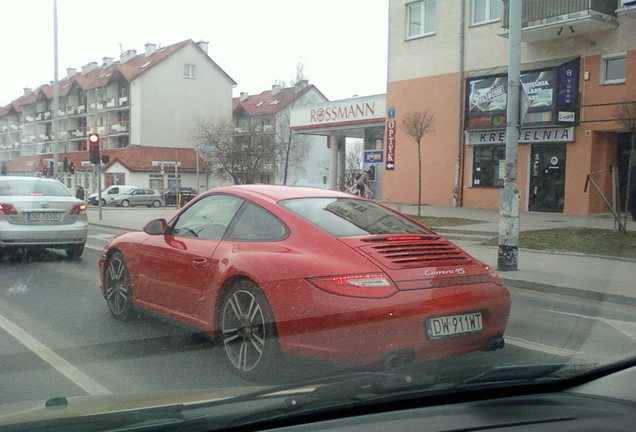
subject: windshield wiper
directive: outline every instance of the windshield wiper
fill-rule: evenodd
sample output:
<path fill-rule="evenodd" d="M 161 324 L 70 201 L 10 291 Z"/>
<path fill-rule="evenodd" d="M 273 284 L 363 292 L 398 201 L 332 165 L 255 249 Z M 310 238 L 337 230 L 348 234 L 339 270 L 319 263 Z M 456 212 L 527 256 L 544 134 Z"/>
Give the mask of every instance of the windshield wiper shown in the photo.
<path fill-rule="evenodd" d="M 558 363 L 555 364 L 521 365 L 509 366 L 498 366 L 490 368 L 454 385 L 453 388 L 461 388 L 477 386 L 487 386 L 509 384 L 537 383 L 538 381 L 561 380 L 572 374 L 568 370 L 570 365 Z"/>
<path fill-rule="evenodd" d="M 312 385 L 303 384 L 299 389 L 306 387 L 308 393 L 290 396 L 269 406 L 244 416 L 233 419 L 227 426 L 244 425 L 265 420 L 272 420 L 280 416 L 289 416 L 296 412 L 303 412 L 308 409 L 318 409 L 324 407 L 331 407 L 349 403 L 355 404 L 380 397 L 419 390 L 433 386 L 435 382 L 435 376 L 424 374 L 414 374 L 379 372 L 363 372 L 358 374 L 330 378 L 328 383 L 317 383 L 312 390 Z M 280 388 L 261 396 L 280 394 Z M 231 398 L 223 402 L 232 402 Z M 241 399 L 249 395 L 242 395 Z"/>
<path fill-rule="evenodd" d="M 336 382 L 316 387 L 310 394 L 291 397 L 285 401 L 286 409 L 299 409 L 308 406 L 341 399 L 354 401 L 363 400 L 371 396 L 375 396 L 393 392 L 431 387 L 435 381 L 435 377 L 430 375 L 424 375 L 374 372 L 376 373 L 365 373 Z"/>

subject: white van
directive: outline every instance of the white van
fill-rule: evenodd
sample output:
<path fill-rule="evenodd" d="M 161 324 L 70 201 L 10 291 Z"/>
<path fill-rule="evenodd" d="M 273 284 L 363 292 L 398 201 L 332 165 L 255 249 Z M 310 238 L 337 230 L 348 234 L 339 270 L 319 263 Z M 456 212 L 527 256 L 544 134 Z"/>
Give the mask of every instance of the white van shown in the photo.
<path fill-rule="evenodd" d="M 125 193 L 137 188 L 136 186 L 122 185 L 112 185 L 102 190 L 101 195 L 102 201 L 102 205 L 111 204 L 113 199 L 118 196 Z M 93 193 L 88 196 L 88 202 L 93 205 L 98 205 L 98 193 Z"/>

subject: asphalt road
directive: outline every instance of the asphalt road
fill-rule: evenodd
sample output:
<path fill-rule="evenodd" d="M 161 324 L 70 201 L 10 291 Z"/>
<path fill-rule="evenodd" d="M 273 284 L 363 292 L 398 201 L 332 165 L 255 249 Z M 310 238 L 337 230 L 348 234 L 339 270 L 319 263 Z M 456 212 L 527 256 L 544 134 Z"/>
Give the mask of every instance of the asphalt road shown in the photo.
<path fill-rule="evenodd" d="M 0 405 L 13 402 L 85 395 L 242 386 L 256 385 L 238 378 L 225 363 L 221 348 L 208 341 L 191 341 L 191 331 L 148 315 L 132 322 L 121 322 L 112 318 L 98 289 L 99 284 L 97 261 L 102 247 L 115 230 L 91 226 L 87 248 L 82 258 L 76 261 L 67 259 L 62 251 L 47 251 L 42 256 L 19 260 L 0 260 Z M 632 307 L 511 288 L 513 307 L 506 335 L 507 345 L 503 350 L 489 353 L 478 352 L 443 361 L 448 368 L 492 364 L 507 365 L 570 362 L 593 363 L 632 353 L 636 348 L 636 315 Z M 313 374 L 327 366 L 298 361 L 293 364 L 301 370 L 300 374 Z"/>

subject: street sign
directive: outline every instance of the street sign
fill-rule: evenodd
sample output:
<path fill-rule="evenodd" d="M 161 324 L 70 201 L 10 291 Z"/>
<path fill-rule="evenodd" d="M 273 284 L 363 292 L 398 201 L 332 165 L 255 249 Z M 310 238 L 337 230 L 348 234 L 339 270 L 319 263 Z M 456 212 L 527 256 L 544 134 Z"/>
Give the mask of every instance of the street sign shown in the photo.
<path fill-rule="evenodd" d="M 216 147 L 212 145 L 198 145 L 197 148 L 198 150 L 209 151 L 215 151 L 216 149 Z"/>
<path fill-rule="evenodd" d="M 364 163 L 383 163 L 384 161 L 384 152 L 382 151 L 364 151 Z"/>

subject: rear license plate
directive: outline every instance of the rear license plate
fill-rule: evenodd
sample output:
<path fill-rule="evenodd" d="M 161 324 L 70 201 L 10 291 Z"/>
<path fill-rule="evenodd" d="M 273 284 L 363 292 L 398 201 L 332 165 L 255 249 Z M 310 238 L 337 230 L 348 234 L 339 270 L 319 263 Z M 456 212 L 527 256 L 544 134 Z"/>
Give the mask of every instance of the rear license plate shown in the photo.
<path fill-rule="evenodd" d="M 474 312 L 474 313 L 444 316 L 432 318 L 425 321 L 427 339 L 432 340 L 440 339 L 464 335 L 483 332 L 483 324 L 481 312 Z"/>
<path fill-rule="evenodd" d="M 31 212 L 27 214 L 27 221 L 61 221 L 62 213 L 58 212 Z"/>

